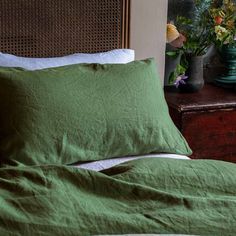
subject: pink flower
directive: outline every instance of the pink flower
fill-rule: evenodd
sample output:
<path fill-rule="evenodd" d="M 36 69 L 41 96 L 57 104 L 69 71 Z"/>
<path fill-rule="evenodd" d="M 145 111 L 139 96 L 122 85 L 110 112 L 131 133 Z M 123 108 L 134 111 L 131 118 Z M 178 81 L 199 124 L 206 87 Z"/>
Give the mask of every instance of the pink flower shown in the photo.
<path fill-rule="evenodd" d="M 183 47 L 183 46 L 187 39 L 186 38 L 183 34 L 180 33 L 179 37 L 170 43 L 170 45 L 171 45 L 176 48 L 180 48 Z"/>

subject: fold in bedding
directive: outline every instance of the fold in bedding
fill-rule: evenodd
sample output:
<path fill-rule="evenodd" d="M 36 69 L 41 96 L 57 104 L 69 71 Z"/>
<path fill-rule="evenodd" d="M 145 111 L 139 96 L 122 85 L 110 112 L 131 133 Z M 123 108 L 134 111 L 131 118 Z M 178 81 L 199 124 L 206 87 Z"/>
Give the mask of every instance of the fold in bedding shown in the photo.
<path fill-rule="evenodd" d="M 236 164 L 217 161 L 195 160 L 180 160 L 161 158 L 148 158 L 127 162 L 101 172 L 97 172 L 68 166 L 58 166 L 54 165 L 25 167 L 25 166 L 12 167 L 8 166 L 0 169 L 0 235 L 71 235 L 132 234 L 185 234 L 208 235 L 236 235 Z"/>

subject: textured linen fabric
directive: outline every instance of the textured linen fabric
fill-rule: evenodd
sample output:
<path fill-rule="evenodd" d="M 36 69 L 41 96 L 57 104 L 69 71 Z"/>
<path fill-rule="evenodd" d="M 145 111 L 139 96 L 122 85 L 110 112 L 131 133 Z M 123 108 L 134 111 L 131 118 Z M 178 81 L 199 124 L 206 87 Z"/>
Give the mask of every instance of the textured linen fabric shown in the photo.
<path fill-rule="evenodd" d="M 17 68 L 0 68 L 0 148 L 1 159 L 13 159 L 28 165 L 35 164 L 68 164 L 80 161 L 93 161 L 122 156 L 147 154 L 152 152 L 161 153 L 171 153 L 187 155 L 192 153 L 188 145 L 169 117 L 168 110 L 161 85 L 156 73 L 156 65 L 153 59 L 137 61 L 126 64 L 112 64 L 108 65 L 92 64 L 73 65 L 34 71 L 27 71 Z"/>
<path fill-rule="evenodd" d="M 114 167 L 103 172 L 88 171 L 72 167 L 47 165 L 43 166 L 31 166 L 5 167 L 0 169 L 0 200 L 1 204 L 0 215 L 0 234 L 5 236 L 12 235 L 61 235 L 80 236 L 108 234 L 168 234 L 219 235 L 236 236 L 236 164 L 217 161 L 196 160 L 181 160 L 154 158 L 133 161 Z"/>
<path fill-rule="evenodd" d="M 119 64 L 128 63 L 134 61 L 135 57 L 135 53 L 134 50 L 128 49 L 117 49 L 106 52 L 92 54 L 80 53 L 73 54 L 61 57 L 47 58 L 33 58 L 21 57 L 9 54 L 4 53 L 0 53 L 0 67 L 20 67 L 29 70 L 34 70 L 47 68 L 56 67 L 67 65 L 83 63 L 92 63 L 109 64 L 107 63 Z"/>

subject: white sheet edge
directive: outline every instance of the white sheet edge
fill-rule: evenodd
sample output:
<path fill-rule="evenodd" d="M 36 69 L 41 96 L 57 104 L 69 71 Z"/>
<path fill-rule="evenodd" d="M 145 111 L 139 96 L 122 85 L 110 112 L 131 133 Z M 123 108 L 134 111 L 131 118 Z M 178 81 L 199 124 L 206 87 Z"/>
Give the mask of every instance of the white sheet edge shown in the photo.
<path fill-rule="evenodd" d="M 148 154 L 150 155 L 131 156 L 125 157 L 121 157 L 110 159 L 103 160 L 86 163 L 82 164 L 74 165 L 74 167 L 96 171 L 101 171 L 126 162 L 139 159 L 146 158 L 167 158 L 180 159 L 189 160 L 190 158 L 186 156 L 182 155 L 172 154 Z"/>

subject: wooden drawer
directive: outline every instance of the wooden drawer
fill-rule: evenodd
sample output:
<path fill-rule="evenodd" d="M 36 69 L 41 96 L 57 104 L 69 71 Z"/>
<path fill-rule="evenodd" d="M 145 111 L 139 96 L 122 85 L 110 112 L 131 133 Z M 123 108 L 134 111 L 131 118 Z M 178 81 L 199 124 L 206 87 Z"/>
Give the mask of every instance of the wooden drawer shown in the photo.
<path fill-rule="evenodd" d="M 182 122 L 181 131 L 184 136 L 188 142 L 193 151 L 192 158 L 197 158 L 216 159 L 234 162 L 236 163 L 236 110 L 229 109 L 227 110 L 217 110 L 198 112 L 186 112 L 182 114 Z"/>
<path fill-rule="evenodd" d="M 196 93 L 183 94 L 171 91 L 166 91 L 165 94 L 171 117 L 175 124 L 183 134 L 193 151 L 192 158 L 201 159 L 214 159 L 228 161 L 236 163 L 236 92 L 216 87 L 212 85 L 205 85 L 203 89 Z"/>

